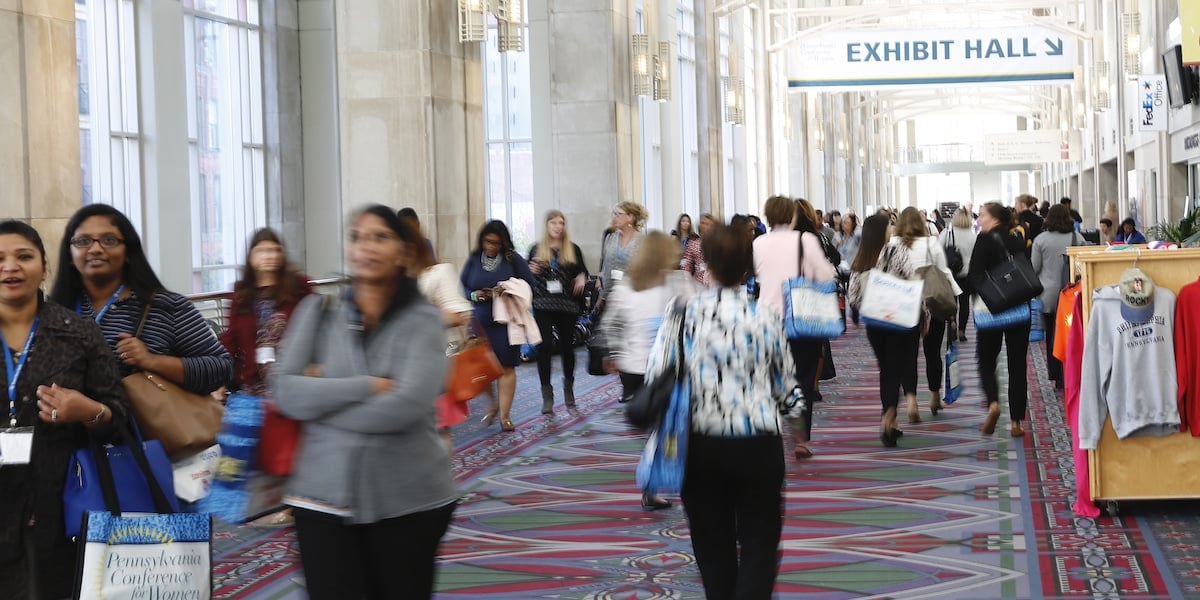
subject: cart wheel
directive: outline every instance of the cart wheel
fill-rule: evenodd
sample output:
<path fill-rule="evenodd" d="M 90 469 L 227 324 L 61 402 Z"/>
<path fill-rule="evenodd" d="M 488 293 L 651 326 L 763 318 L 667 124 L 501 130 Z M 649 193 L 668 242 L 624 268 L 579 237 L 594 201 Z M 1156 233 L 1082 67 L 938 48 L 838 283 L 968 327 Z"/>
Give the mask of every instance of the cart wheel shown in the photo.
<path fill-rule="evenodd" d="M 1106 506 L 1106 510 L 1110 517 L 1117 517 L 1120 511 L 1120 507 L 1118 501 L 1114 500 L 1108 500 Z"/>

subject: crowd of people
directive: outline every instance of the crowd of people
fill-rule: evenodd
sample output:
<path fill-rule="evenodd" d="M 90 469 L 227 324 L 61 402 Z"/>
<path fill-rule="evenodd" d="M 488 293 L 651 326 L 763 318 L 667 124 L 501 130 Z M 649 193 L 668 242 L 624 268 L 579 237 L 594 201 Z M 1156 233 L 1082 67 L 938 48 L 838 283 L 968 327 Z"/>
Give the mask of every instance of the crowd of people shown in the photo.
<path fill-rule="evenodd" d="M 604 370 L 619 377 L 624 403 L 665 368 L 665 318 L 682 309 L 683 360 L 690 390 L 691 436 L 682 500 L 707 596 L 711 598 L 767 598 L 773 588 L 782 526 L 783 433 L 792 430 L 796 461 L 813 457 L 814 405 L 822 401 L 820 384 L 837 373 L 828 339 L 786 336 L 784 286 L 793 278 L 835 287 L 844 302 L 844 327 L 862 327 L 879 363 L 880 442 L 894 448 L 903 434 L 898 414 L 902 394 L 908 423 L 920 423 L 918 353 L 925 353 L 929 413 L 941 412 L 945 345 L 966 340 L 973 291 L 989 269 L 1016 256 L 1028 257 L 1042 284 L 1041 313 L 1050 346 L 1065 247 L 1083 244 L 1068 198 L 1053 207 L 1023 194 L 1012 208 L 993 202 L 947 214 L 885 209 L 862 219 L 852 211 L 822 213 L 805 200 L 773 195 L 763 205 L 765 219 L 737 214 L 726 225 L 711 215 L 680 215 L 670 233 L 644 230 L 649 214 L 639 203 L 617 203 L 593 275 L 562 211 L 546 213 L 537 243 L 521 255 L 505 223 L 492 219 L 478 231 L 472 251 L 462 266 L 440 263 L 414 212 L 372 204 L 354 213 L 347 232 L 348 286 L 336 294 L 315 294 L 304 275 L 288 261 L 284 240 L 270 228 L 255 232 L 219 338 L 187 298 L 162 286 L 128 217 L 106 205 L 88 205 L 67 221 L 49 294 L 41 292 L 50 259 L 36 230 L 18 221 L 0 222 L 0 328 L 8 366 L 10 427 L 32 427 L 32 464 L 0 468 L 0 588 L 10 597 L 69 597 L 76 543 L 63 534 L 62 512 L 46 498 L 60 498 L 68 455 L 91 439 L 117 442 L 133 418 L 120 379 L 138 370 L 152 371 L 194 393 L 209 394 L 227 388 L 262 397 L 265 409 L 297 422 L 304 435 L 284 500 L 294 518 L 310 598 L 430 597 L 438 546 L 449 525 L 458 497 L 449 459 L 454 450 L 450 429 L 471 415 L 444 387 L 448 352 L 473 335 L 485 340 L 501 367 L 480 422 L 510 433 L 522 343 L 539 345 L 536 355 L 542 415 L 575 408 L 576 347 L 587 322 L 605 353 Z M 948 280 L 958 309 L 901 330 L 859 317 L 866 281 L 873 270 L 908 280 L 934 268 Z M 979 429 L 992 435 L 1001 414 L 996 367 L 1002 349 L 1007 355 L 1010 435 L 1023 436 L 1030 322 L 975 333 L 979 373 L 989 410 Z M 656 489 L 645 488 L 641 505 L 650 511 L 673 505 Z M 1127 244 L 1145 240 L 1128 219 L 1112 237 Z M 1062 367 L 1051 359 L 1048 373 L 1061 387 Z M 561 362 L 561 380 L 552 380 L 554 356 Z"/>

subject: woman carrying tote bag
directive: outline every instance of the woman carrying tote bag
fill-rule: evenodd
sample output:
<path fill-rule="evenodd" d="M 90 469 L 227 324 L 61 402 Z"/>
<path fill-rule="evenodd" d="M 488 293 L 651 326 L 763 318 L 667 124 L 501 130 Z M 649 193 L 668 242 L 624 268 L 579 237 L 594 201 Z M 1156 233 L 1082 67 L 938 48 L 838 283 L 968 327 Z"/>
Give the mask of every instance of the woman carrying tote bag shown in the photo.
<path fill-rule="evenodd" d="M 1024 431 L 1019 423 L 1025 419 L 1028 394 L 1026 361 L 1029 341 L 1030 323 L 1027 319 L 1005 328 L 977 331 L 977 357 L 981 385 L 988 403 L 988 414 L 980 429 L 986 436 L 994 433 L 1000 414 L 998 380 L 996 374 L 997 360 L 1003 344 L 1007 349 L 1009 410 L 1011 422 L 1010 434 L 1014 437 L 1024 436 Z M 996 202 L 988 202 L 981 207 L 978 223 L 981 229 L 972 254 L 967 276 L 977 290 L 986 278 L 988 270 L 1001 263 L 1011 260 L 1012 255 L 1023 255 L 1025 247 L 1024 238 L 1009 234 L 1015 223 L 1012 210 Z"/>

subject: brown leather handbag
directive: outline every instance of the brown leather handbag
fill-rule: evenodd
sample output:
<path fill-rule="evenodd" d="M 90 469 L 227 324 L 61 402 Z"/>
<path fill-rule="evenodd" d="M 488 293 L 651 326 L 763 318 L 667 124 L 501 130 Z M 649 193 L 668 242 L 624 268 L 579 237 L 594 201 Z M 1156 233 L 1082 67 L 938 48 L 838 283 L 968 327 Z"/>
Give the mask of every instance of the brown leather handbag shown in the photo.
<path fill-rule="evenodd" d="M 143 370 L 129 374 L 122 381 L 129 404 L 145 439 L 159 440 L 169 456 L 176 458 L 205 449 L 213 445 L 221 425 L 224 408 L 220 402 L 209 395 L 191 392 L 158 374 Z M 147 302 L 134 335 L 139 336 L 148 316 L 153 300 L 152 296 Z"/>
<path fill-rule="evenodd" d="M 447 371 L 446 389 L 451 398 L 459 402 L 466 402 L 476 397 L 503 373 L 503 368 L 492 350 L 486 337 L 473 336 L 466 339 L 457 351 L 449 356 L 451 362 Z"/>

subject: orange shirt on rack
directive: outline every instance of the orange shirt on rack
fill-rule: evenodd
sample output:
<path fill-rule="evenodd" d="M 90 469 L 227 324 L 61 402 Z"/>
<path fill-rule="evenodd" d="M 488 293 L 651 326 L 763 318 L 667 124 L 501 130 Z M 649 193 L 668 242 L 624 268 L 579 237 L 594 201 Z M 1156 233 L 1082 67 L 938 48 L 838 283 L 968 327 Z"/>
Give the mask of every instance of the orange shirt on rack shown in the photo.
<path fill-rule="evenodd" d="M 1067 355 L 1067 340 L 1074 316 L 1075 299 L 1081 288 L 1080 284 L 1075 283 L 1066 287 L 1060 292 L 1055 323 L 1055 330 L 1054 347 L 1052 351 L 1053 356 L 1061 362 L 1065 362 Z"/>

